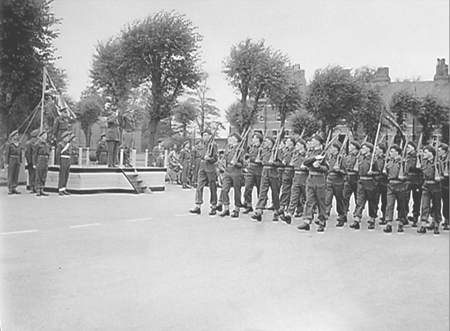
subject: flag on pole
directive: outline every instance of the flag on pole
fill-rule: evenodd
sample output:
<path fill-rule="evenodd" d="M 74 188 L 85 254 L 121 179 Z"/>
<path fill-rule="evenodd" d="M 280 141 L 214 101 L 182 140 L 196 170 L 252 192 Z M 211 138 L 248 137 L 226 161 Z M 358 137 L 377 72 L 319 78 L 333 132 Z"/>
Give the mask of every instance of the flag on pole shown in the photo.
<path fill-rule="evenodd" d="M 55 85 L 52 80 L 48 72 L 44 66 L 45 76 L 45 96 L 50 99 L 54 104 L 56 108 L 59 115 L 60 115 L 60 111 L 63 109 L 67 109 L 69 113 L 69 117 L 74 118 L 76 118 L 76 116 L 73 111 L 72 111 L 63 97 L 57 90 Z"/>
<path fill-rule="evenodd" d="M 385 107 L 384 106 L 382 112 L 380 116 L 380 123 L 390 128 L 396 128 L 400 135 L 401 135 L 402 139 L 405 139 L 405 133 L 404 135 L 403 130 L 401 127 L 397 122 L 393 113 Z"/>

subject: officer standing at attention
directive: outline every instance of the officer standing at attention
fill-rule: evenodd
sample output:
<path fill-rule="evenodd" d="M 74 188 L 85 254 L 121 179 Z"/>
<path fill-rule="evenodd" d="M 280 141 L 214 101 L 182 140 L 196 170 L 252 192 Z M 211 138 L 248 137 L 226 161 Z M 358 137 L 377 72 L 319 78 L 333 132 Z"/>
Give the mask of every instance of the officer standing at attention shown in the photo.
<path fill-rule="evenodd" d="M 158 145 L 156 145 L 153 149 L 153 156 L 155 159 L 155 167 L 164 167 L 164 163 L 165 151 L 163 145 L 163 140 L 164 139 L 160 138 L 158 140 Z"/>
<path fill-rule="evenodd" d="M 35 186 L 35 173 L 36 171 L 33 165 L 33 156 L 34 146 L 38 139 L 37 137 L 39 133 L 39 129 L 36 129 L 31 132 L 31 139 L 29 139 L 26 143 L 25 152 L 25 156 L 27 163 L 28 175 L 28 179 L 29 187 L 31 192 L 29 193 L 36 193 Z"/>
<path fill-rule="evenodd" d="M 335 198 L 336 204 L 336 210 L 338 215 L 337 220 L 337 226 L 340 227 L 340 225 L 344 223 L 345 215 L 345 209 L 343 197 L 344 181 L 344 177 L 345 173 L 342 169 L 342 165 L 343 161 L 342 156 L 339 156 L 342 146 L 342 145 L 339 141 L 335 141 L 330 147 L 327 159 L 330 168 L 328 172 L 326 184 L 326 197 L 325 201 L 327 218 L 329 218 L 331 213 L 333 196 Z"/>
<path fill-rule="evenodd" d="M 188 189 L 191 187 L 187 185 L 188 177 L 191 165 L 191 157 L 190 144 L 189 140 L 188 140 L 183 143 L 182 148 L 180 154 L 181 172 L 181 176 L 182 188 L 184 189 Z"/>
<path fill-rule="evenodd" d="M 42 131 L 38 136 L 38 140 L 35 145 L 33 157 L 33 164 L 36 168 L 36 180 L 35 187 L 37 192 L 37 196 L 49 196 L 44 191 L 48 169 L 48 164 L 50 153 L 50 147 L 47 141 L 47 131 Z"/>
<path fill-rule="evenodd" d="M 53 134 L 53 140 L 54 138 L 56 144 L 60 142 L 62 140 L 62 136 L 64 132 L 69 131 L 70 127 L 69 119 L 68 114 L 68 109 L 63 107 L 60 111 L 60 116 L 59 116 L 55 119 L 52 132 Z"/>
<path fill-rule="evenodd" d="M 441 181 L 442 199 L 442 214 L 444 218 L 443 230 L 448 231 L 449 229 L 449 162 L 448 153 L 449 153 L 448 149 L 448 145 L 444 143 L 441 143 L 438 148 L 438 155 L 440 163 L 442 166 L 443 177 Z"/>
<path fill-rule="evenodd" d="M 389 161 L 386 166 L 388 183 L 387 186 L 387 204 L 385 218 L 387 224 L 383 231 L 384 233 L 392 233 L 392 226 L 395 202 L 397 202 L 397 209 L 399 221 L 397 232 L 401 233 L 404 232 L 403 227 L 406 216 L 405 208 L 406 194 L 406 190 L 405 181 L 399 176 L 400 174 L 403 160 L 401 156 L 402 150 L 399 146 L 394 144 L 389 151 Z"/>
<path fill-rule="evenodd" d="M 321 154 L 323 149 L 324 140 L 320 135 L 316 134 L 311 137 L 311 149 L 308 158 L 304 161 L 304 165 L 308 168 L 309 172 L 306 184 L 306 199 L 303 217 L 304 223 L 296 228 L 301 231 L 309 231 L 313 216 L 313 210 L 315 205 L 317 205 L 318 209 L 319 226 L 317 230 L 319 232 L 324 232 L 327 218 L 326 213 L 325 199 L 326 197 L 326 177 L 329 167 L 325 159 L 325 156 Z"/>
<path fill-rule="evenodd" d="M 106 138 L 108 153 L 108 167 L 116 167 L 118 164 L 118 148 L 120 140 L 119 134 L 119 126 L 117 118 L 114 114 L 107 118 L 107 125 L 108 127 L 106 133 Z"/>
<path fill-rule="evenodd" d="M 75 137 L 71 132 L 67 131 L 62 136 L 62 141 L 58 143 L 56 150 L 56 158 L 59 162 L 60 166 L 59 171 L 58 192 L 59 190 L 59 196 L 70 195 L 70 193 L 66 191 L 66 188 L 70 172 L 71 140 L 75 138 Z"/>
<path fill-rule="evenodd" d="M 294 175 L 294 170 L 293 155 L 296 142 L 294 137 L 290 137 L 286 139 L 286 141 L 282 161 L 284 167 L 284 171 L 282 172 L 281 185 L 280 208 L 280 214 L 283 215 L 285 211 L 289 206 L 291 191 Z"/>
<path fill-rule="evenodd" d="M 417 227 L 418 219 L 419 221 L 421 203 L 422 191 L 422 176 L 421 169 L 417 167 L 418 156 L 416 150 L 417 148 L 414 142 L 409 141 L 407 145 L 405 172 L 406 186 L 406 199 L 405 203 L 406 213 L 407 215 L 409 211 L 409 203 L 411 196 L 413 201 L 412 216 L 407 217 L 408 221 L 412 222 L 412 227 Z"/>
<path fill-rule="evenodd" d="M 18 130 L 14 130 L 9 136 L 9 140 L 6 146 L 5 151 L 5 162 L 8 167 L 8 195 L 21 194 L 21 192 L 17 190 L 19 171 L 22 160 L 21 149 L 19 139 L 19 135 Z"/>
<path fill-rule="evenodd" d="M 253 211 L 252 202 L 253 189 L 256 185 L 257 193 L 258 197 L 260 193 L 260 187 L 262 170 L 263 168 L 261 154 L 262 150 L 263 136 L 257 132 L 252 135 L 252 143 L 247 154 L 245 155 L 248 165 L 246 169 L 247 171 L 244 175 L 245 184 L 244 199 L 245 210 L 244 208 L 243 214 L 247 214 Z"/>
<path fill-rule="evenodd" d="M 342 167 L 346 174 L 344 180 L 343 198 L 344 208 L 344 218 L 338 222 L 337 227 L 342 227 L 347 221 L 347 215 L 350 209 L 350 199 L 353 194 L 355 204 L 356 206 L 357 194 L 358 176 L 358 172 L 355 168 L 356 163 L 361 146 L 356 140 L 351 140 L 349 146 L 349 150 L 348 154 L 344 159 Z"/>
<path fill-rule="evenodd" d="M 203 203 L 203 190 L 207 183 L 209 184 L 210 196 L 210 202 L 211 210 L 209 214 L 210 216 L 216 215 L 217 211 L 216 209 L 217 205 L 217 183 L 216 164 L 218 160 L 218 149 L 217 145 L 213 140 L 212 133 L 208 130 L 204 130 L 202 133 L 202 139 L 203 141 L 202 148 L 198 150 L 201 156 L 201 161 L 198 174 L 198 181 L 196 190 L 195 201 L 196 207 L 189 211 L 194 214 L 201 214 L 201 206 Z"/>

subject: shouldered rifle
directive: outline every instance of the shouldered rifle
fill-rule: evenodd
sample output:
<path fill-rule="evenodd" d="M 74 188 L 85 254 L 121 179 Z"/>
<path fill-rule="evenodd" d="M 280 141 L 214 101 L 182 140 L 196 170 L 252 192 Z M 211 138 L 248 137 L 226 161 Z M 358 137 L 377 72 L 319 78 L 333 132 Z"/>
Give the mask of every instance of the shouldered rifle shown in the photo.
<path fill-rule="evenodd" d="M 392 146 L 395 139 L 395 135 L 393 135 L 390 141 L 389 141 L 387 150 L 385 158 L 385 162 L 383 166 L 382 173 L 385 174 L 387 173 L 387 164 L 390 159 L 389 154 L 389 152 Z"/>
<path fill-rule="evenodd" d="M 438 159 L 439 158 L 437 153 L 437 149 L 436 148 L 434 163 L 435 177 L 435 181 L 439 182 L 440 181 L 442 180 L 440 173 L 440 169 Z"/>
<path fill-rule="evenodd" d="M 231 162 L 232 164 L 236 164 L 238 161 L 242 153 L 246 143 L 247 138 L 251 128 L 249 126 L 245 131 L 243 136 L 236 149 L 235 149 L 233 157 Z"/>
<path fill-rule="evenodd" d="M 421 155 L 420 151 L 422 147 L 422 142 L 423 134 L 421 133 L 419 137 L 419 139 L 416 152 L 417 153 L 416 168 L 420 169 L 421 167 Z"/>
<path fill-rule="evenodd" d="M 402 155 L 399 172 L 398 175 L 398 179 L 403 180 L 404 180 L 405 166 L 406 160 L 407 148 L 409 140 L 406 140 L 403 148 Z"/>
<path fill-rule="evenodd" d="M 207 155 L 210 157 L 214 156 L 213 155 L 214 146 L 215 138 L 219 126 L 217 125 L 212 134 L 210 139 L 208 143 L 207 150 Z"/>
<path fill-rule="evenodd" d="M 334 168 L 339 170 L 341 165 L 343 156 L 346 148 L 346 145 L 348 140 L 348 136 L 346 133 L 344 140 L 344 141 L 338 154 L 336 160 L 334 167 Z"/>
<path fill-rule="evenodd" d="M 359 160 L 361 152 L 361 148 L 358 152 L 357 157 L 356 155 L 356 160 L 353 170 L 357 172 L 358 172 L 359 168 Z M 361 145 L 362 145 L 367 142 L 368 136 L 369 135 L 366 135 Z"/>
<path fill-rule="evenodd" d="M 274 145 L 272 149 L 271 155 L 269 161 L 269 163 L 273 163 L 275 160 L 278 152 L 279 146 L 281 142 L 282 137 L 284 134 L 284 126 L 282 126 L 279 132 L 276 140 Z"/>

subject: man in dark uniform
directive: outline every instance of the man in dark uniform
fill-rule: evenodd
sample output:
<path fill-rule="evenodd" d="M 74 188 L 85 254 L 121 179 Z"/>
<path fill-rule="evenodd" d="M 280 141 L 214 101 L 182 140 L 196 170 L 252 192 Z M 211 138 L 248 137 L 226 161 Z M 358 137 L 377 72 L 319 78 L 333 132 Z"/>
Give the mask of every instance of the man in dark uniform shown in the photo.
<path fill-rule="evenodd" d="M 404 179 L 400 177 L 402 164 L 402 150 L 399 146 L 394 144 L 389 151 L 389 161 L 386 166 L 388 183 L 387 186 L 387 204 L 385 218 L 387 224 L 383 231 L 386 233 L 392 233 L 392 226 L 395 202 L 397 202 L 397 209 L 399 222 L 397 231 L 400 233 L 404 232 L 403 227 L 406 216 L 405 208 L 406 196 L 406 188 Z"/>
<path fill-rule="evenodd" d="M 447 144 L 441 143 L 438 148 L 438 154 L 440 163 L 442 166 L 443 177 L 441 181 L 442 199 L 442 214 L 444 218 L 443 230 L 448 231 L 449 229 L 449 171 L 449 164 L 448 153 L 449 153 Z"/>
<path fill-rule="evenodd" d="M 42 131 L 38 136 L 38 140 L 35 145 L 33 156 L 33 164 L 36 168 L 36 180 L 35 187 L 37 192 L 37 196 L 48 196 L 48 194 L 44 192 L 48 168 L 48 164 L 50 153 L 50 147 L 47 141 L 47 131 Z"/>
<path fill-rule="evenodd" d="M 107 143 L 108 155 L 108 167 L 116 167 L 118 164 L 118 149 L 120 140 L 119 133 L 119 126 L 117 118 L 114 114 L 107 118 L 107 125 L 108 127 L 106 133 L 105 139 Z"/>
<path fill-rule="evenodd" d="M 280 216 L 280 219 L 288 224 L 291 224 L 293 214 L 300 204 L 304 205 L 305 196 L 306 182 L 308 174 L 307 169 L 303 163 L 305 159 L 306 155 L 306 143 L 302 138 L 296 141 L 295 149 L 290 163 L 293 164 L 294 170 L 294 175 L 293 182 L 291 188 L 290 202 L 285 215 Z"/>
<path fill-rule="evenodd" d="M 5 162 L 8 167 L 8 195 L 21 194 L 21 192 L 17 190 L 19 172 L 20 166 L 22 162 L 22 154 L 19 139 L 19 135 L 18 130 L 14 130 L 9 136 L 9 140 L 5 147 Z"/>
<path fill-rule="evenodd" d="M 165 150 L 163 146 L 163 140 L 164 139 L 160 138 L 158 140 L 158 145 L 156 145 L 153 149 L 153 156 L 155 159 L 155 167 L 164 167 L 164 164 Z"/>
<path fill-rule="evenodd" d="M 27 163 L 28 175 L 28 179 L 29 187 L 31 192 L 29 193 L 36 193 L 35 184 L 35 173 L 36 171 L 33 165 L 33 156 L 34 146 L 38 139 L 37 137 L 39 133 L 39 129 L 36 129 L 31 132 L 31 139 L 29 139 L 26 143 L 25 152 L 25 156 Z"/>
<path fill-rule="evenodd" d="M 245 157 L 248 164 L 247 171 L 244 176 L 245 180 L 244 202 L 245 208 L 243 212 L 245 215 L 253 211 L 252 204 L 252 199 L 253 189 L 256 185 L 257 192 L 257 196 L 259 196 L 260 190 L 261 176 L 263 167 L 262 164 L 262 157 L 261 157 L 263 137 L 260 133 L 254 133 L 252 137 L 252 143 L 249 149 L 248 153 Z"/>
<path fill-rule="evenodd" d="M 58 143 L 56 150 L 56 159 L 58 160 L 58 164 L 60 164 L 59 173 L 58 187 L 59 195 L 62 196 L 66 195 L 70 195 L 70 193 L 66 191 L 67 184 L 70 172 L 70 168 L 71 142 L 75 137 L 71 132 L 67 131 L 62 136 L 62 141 Z"/>
<path fill-rule="evenodd" d="M 343 157 L 339 156 L 342 146 L 342 145 L 338 140 L 330 146 L 327 157 L 327 160 L 330 168 L 329 169 L 326 182 L 326 197 L 325 202 L 327 218 L 331 218 L 330 217 L 332 206 L 333 196 L 336 201 L 336 210 L 338 215 L 337 220 L 337 226 L 340 227 L 344 223 L 345 215 L 345 209 L 343 197 L 344 181 L 344 177 L 345 173 L 342 169 Z"/>
<path fill-rule="evenodd" d="M 187 182 L 188 182 L 188 177 L 191 165 L 191 157 L 190 144 L 189 140 L 188 140 L 183 143 L 182 148 L 180 152 L 180 163 L 182 168 L 181 171 L 182 171 L 181 176 L 182 188 L 185 189 L 189 189 L 190 187 Z"/>
<path fill-rule="evenodd" d="M 304 164 L 308 169 L 308 176 L 306 184 L 306 199 L 303 216 L 303 224 L 297 227 L 298 230 L 303 231 L 309 231 L 313 216 L 314 207 L 317 205 L 318 209 L 318 213 L 319 225 L 317 231 L 320 232 L 324 232 L 327 218 L 326 213 L 325 199 L 326 197 L 326 174 L 329 168 L 329 167 L 325 159 L 325 155 L 322 155 L 324 140 L 320 135 L 316 134 L 311 137 L 311 149 L 307 158 L 304 162 Z"/>
<path fill-rule="evenodd" d="M 242 206 L 241 197 L 242 177 L 243 157 L 243 151 L 238 146 L 242 139 L 238 133 L 233 133 L 228 138 L 228 143 L 224 153 L 225 169 L 223 179 L 223 184 L 221 192 L 221 198 L 223 205 L 223 211 L 219 216 L 230 216 L 229 207 L 230 203 L 229 192 L 232 187 L 234 191 L 234 209 L 230 217 L 236 218 L 239 217 L 239 210 Z"/>
<path fill-rule="evenodd" d="M 284 150 L 282 154 L 282 164 L 284 167 L 284 171 L 282 172 L 281 185 L 280 207 L 279 211 L 280 215 L 284 215 L 285 210 L 289 207 L 290 198 L 294 175 L 294 166 L 293 159 L 294 149 L 296 142 L 292 136 L 286 139 Z"/>
<path fill-rule="evenodd" d="M 423 147 L 422 169 L 423 177 L 423 189 L 421 205 L 421 220 L 422 226 L 417 232 L 421 234 L 425 234 L 428 226 L 428 220 L 430 216 L 434 216 L 434 223 L 432 227 L 434 230 L 434 234 L 439 235 L 439 225 L 441 221 L 441 201 L 442 195 L 441 182 L 442 175 L 438 170 L 436 173 L 435 164 L 436 150 L 430 145 Z"/>
<path fill-rule="evenodd" d="M 274 222 L 278 221 L 279 199 L 279 175 L 276 167 L 281 163 L 280 156 L 280 152 L 275 145 L 275 139 L 269 135 L 264 141 L 264 146 L 261 153 L 263 168 L 261 179 L 260 194 L 259 192 L 255 213 L 250 217 L 253 219 L 260 222 L 262 221 L 262 216 L 263 210 L 266 206 L 269 187 L 271 189 L 272 195 L 272 201 L 274 209 L 274 213 L 273 220 Z"/>
<path fill-rule="evenodd" d="M 354 140 L 349 143 L 349 153 L 344 159 L 342 167 L 346 174 L 344 180 L 343 198 L 344 208 L 344 218 L 338 222 L 337 227 L 342 227 L 347 220 L 347 215 L 349 211 L 350 207 L 350 199 L 353 194 L 355 204 L 356 206 L 357 196 L 358 174 L 357 163 L 356 165 L 358 156 L 361 146 L 357 141 Z"/>
<path fill-rule="evenodd" d="M 363 212 L 367 201 L 368 203 L 368 211 L 369 215 L 368 228 L 371 230 L 375 229 L 375 224 L 378 210 L 377 191 L 377 184 L 375 178 L 380 172 L 377 166 L 377 162 L 374 160 L 371 167 L 372 154 L 374 146 L 371 143 L 367 142 L 363 144 L 362 143 L 360 156 L 358 162 L 358 173 L 359 177 L 357 189 L 357 201 L 353 216 L 354 222 L 349 227 L 359 231 Z"/>
<path fill-rule="evenodd" d="M 218 149 L 217 145 L 213 140 L 212 134 L 209 130 L 205 130 L 202 132 L 203 148 L 198 150 L 202 157 L 198 175 L 198 184 L 196 190 L 195 201 L 196 207 L 189 211 L 194 214 L 201 214 L 201 206 L 203 203 L 203 189 L 208 183 L 210 192 L 210 202 L 211 210 L 209 214 L 210 216 L 216 215 L 217 211 L 216 209 L 217 205 L 217 182 L 216 165 L 218 158 Z"/>
<path fill-rule="evenodd" d="M 204 143 L 202 139 L 196 142 L 192 151 L 192 158 L 193 162 L 192 165 L 193 171 L 192 180 L 192 184 L 195 188 L 197 186 L 198 178 L 198 172 L 200 167 L 201 161 L 201 155 L 200 151 L 205 147 L 203 147 Z"/>
<path fill-rule="evenodd" d="M 380 225 L 387 225 L 385 217 L 387 204 L 387 187 L 388 181 L 386 171 L 383 172 L 383 169 L 385 169 L 386 155 L 386 148 L 383 144 L 379 144 L 373 148 L 375 148 L 375 154 L 374 161 L 376 162 L 379 172 L 375 176 L 375 180 L 377 184 L 377 196 L 376 200 L 378 206 L 381 201 L 380 211 L 382 215 L 380 219 Z"/>
<path fill-rule="evenodd" d="M 409 203 L 411 196 L 413 201 L 412 216 L 408 216 L 408 220 L 412 223 L 412 227 L 416 227 L 419 219 L 422 193 L 422 176 L 421 169 L 417 167 L 417 163 L 418 159 L 415 142 L 409 141 L 406 148 L 407 148 L 405 171 L 406 187 L 406 199 L 405 206 L 407 215 L 409 211 Z"/>
<path fill-rule="evenodd" d="M 96 155 L 97 162 L 102 165 L 107 164 L 108 150 L 106 140 L 106 134 L 104 133 L 102 133 L 100 139 L 97 144 Z"/>
<path fill-rule="evenodd" d="M 62 134 L 65 132 L 70 130 L 70 126 L 68 114 L 68 109 L 63 107 L 60 111 L 60 116 L 57 117 L 54 122 L 52 133 L 53 133 L 53 137 L 55 144 L 59 143 L 62 139 Z"/>

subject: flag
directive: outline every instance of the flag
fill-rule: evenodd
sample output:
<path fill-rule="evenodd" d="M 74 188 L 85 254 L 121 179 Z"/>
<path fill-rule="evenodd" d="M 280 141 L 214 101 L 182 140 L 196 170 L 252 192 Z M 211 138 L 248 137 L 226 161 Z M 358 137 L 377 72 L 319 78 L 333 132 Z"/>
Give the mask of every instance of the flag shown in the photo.
<path fill-rule="evenodd" d="M 58 114 L 60 114 L 60 111 L 65 108 L 67 109 L 69 113 L 69 117 L 74 118 L 76 118 L 76 116 L 72 110 L 69 107 L 67 103 L 62 96 L 57 90 L 55 85 L 52 80 L 46 68 L 44 67 L 45 76 L 45 80 L 44 82 L 45 86 L 44 89 L 45 91 L 44 96 L 52 100 L 57 110 Z"/>
<path fill-rule="evenodd" d="M 403 131 L 401 127 L 397 122 L 395 119 L 395 115 L 389 110 L 385 107 L 384 107 L 380 116 L 380 119 L 381 123 L 391 128 L 394 127 L 399 131 L 402 136 L 403 138 L 404 136 Z"/>

